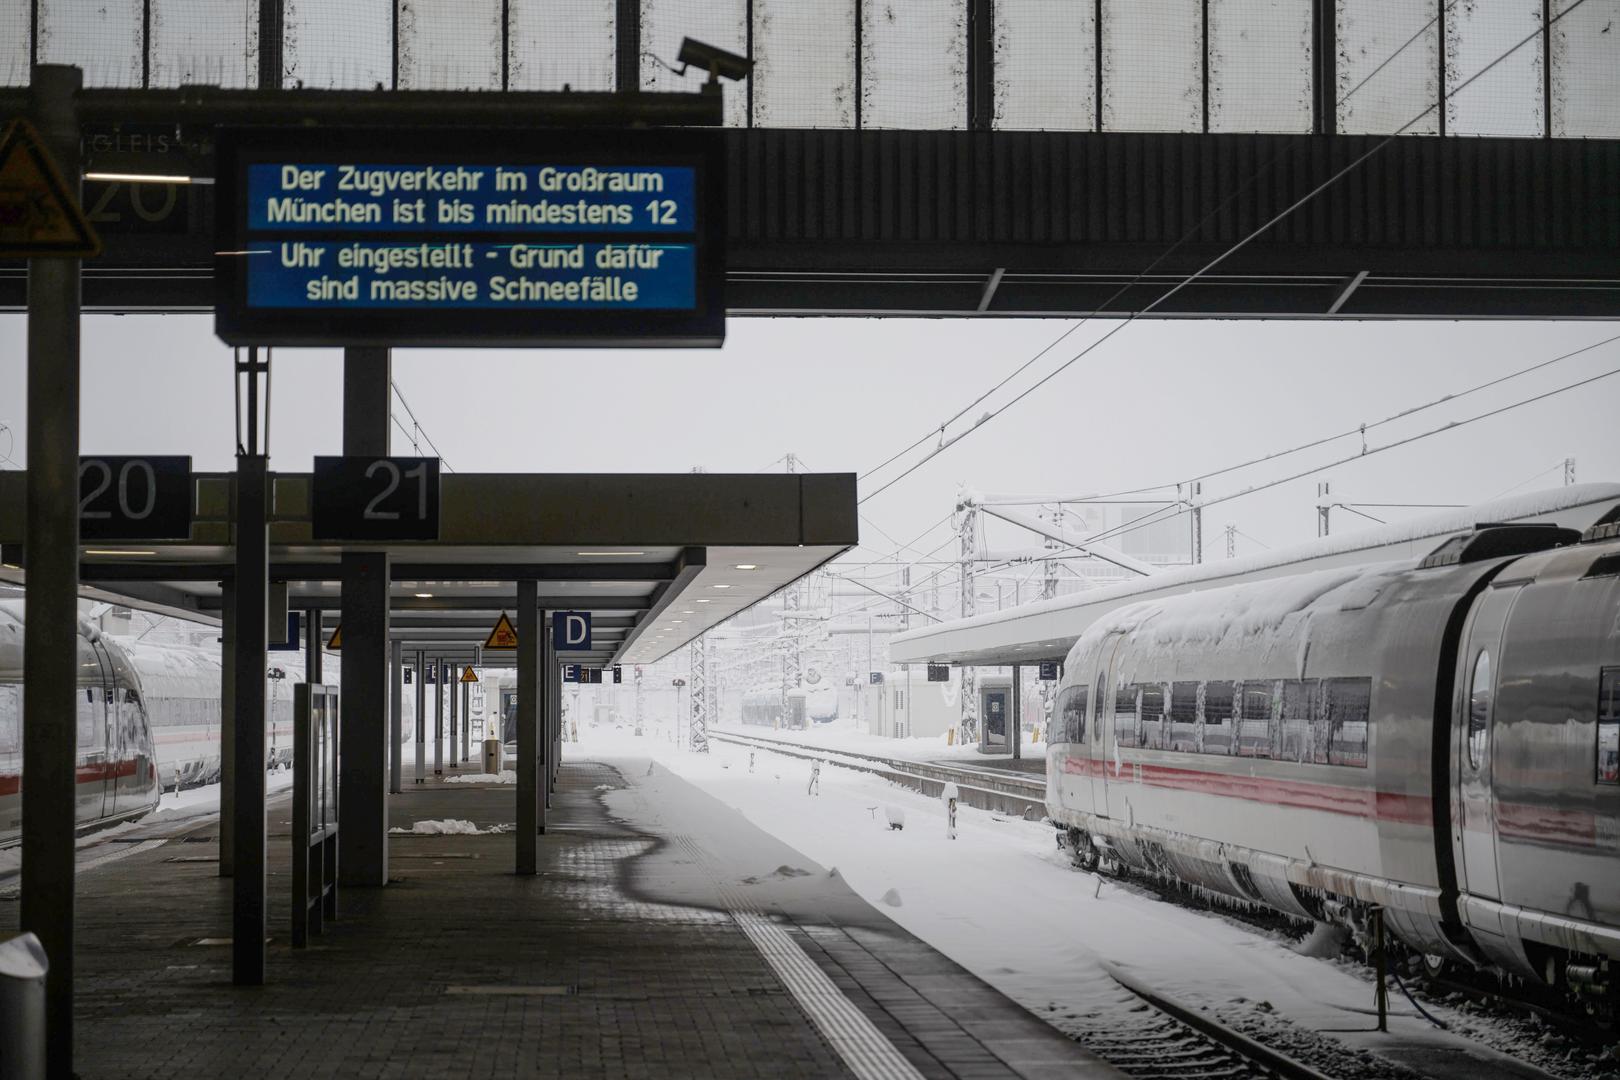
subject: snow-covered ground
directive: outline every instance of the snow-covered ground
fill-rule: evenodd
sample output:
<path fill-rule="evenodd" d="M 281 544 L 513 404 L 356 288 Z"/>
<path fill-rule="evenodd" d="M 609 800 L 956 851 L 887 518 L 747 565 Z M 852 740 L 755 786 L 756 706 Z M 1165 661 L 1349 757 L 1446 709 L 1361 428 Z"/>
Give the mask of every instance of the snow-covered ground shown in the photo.
<path fill-rule="evenodd" d="M 947 839 L 943 807 L 934 800 L 851 770 L 823 767 L 819 795 L 808 794 L 811 763 L 759 750 L 749 771 L 749 748 L 715 742 L 709 755 L 683 752 L 666 739 L 586 727 L 578 744 L 564 744 L 564 756 L 616 762 L 632 784 L 643 785 L 649 758 L 700 787 L 752 823 L 820 865 L 808 871 L 836 869 L 853 890 L 911 932 L 1053 1024 L 1079 1035 L 1097 1017 L 1086 1015 L 1085 1004 L 1113 991 L 1105 966 L 1114 965 L 1179 1000 L 1270 1027 L 1293 1026 L 1308 1043 L 1322 1032 L 1354 1049 L 1394 1045 L 1465 1049 L 1479 1056 L 1479 1075 L 1492 1075 L 1494 1060 L 1481 1041 L 1520 1053 L 1538 1032 L 1509 1030 L 1454 1008 L 1428 1006 L 1454 1029 L 1438 1032 L 1397 996 L 1392 1004 L 1391 1038 L 1370 1034 L 1374 997 L 1371 977 L 1358 966 L 1299 954 L 1288 941 L 1227 918 L 1166 903 L 1131 886 L 1075 870 L 1057 849 L 1051 827 L 963 808 L 956 840 Z M 948 755 L 947 747 L 924 748 L 821 728 L 811 739 L 832 749 Z M 1567 1075 L 1595 1075 L 1602 1068 L 1581 1058 L 1561 1070 Z M 891 807 L 904 812 L 904 830 L 888 827 Z"/>

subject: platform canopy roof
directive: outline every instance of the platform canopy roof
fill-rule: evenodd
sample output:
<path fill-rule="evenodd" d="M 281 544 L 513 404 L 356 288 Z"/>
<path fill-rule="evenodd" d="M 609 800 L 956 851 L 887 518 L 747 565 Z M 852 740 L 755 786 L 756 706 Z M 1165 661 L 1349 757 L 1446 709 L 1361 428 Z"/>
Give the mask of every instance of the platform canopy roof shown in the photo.
<path fill-rule="evenodd" d="M 1329 537 L 1256 555 L 1160 571 L 1151 575 L 965 619 L 953 620 L 896 635 L 890 642 L 890 663 L 946 663 L 991 666 L 1064 659 L 1086 628 L 1107 612 L 1137 601 L 1340 566 L 1422 558 L 1450 536 L 1469 531 L 1478 523 L 1547 522 L 1583 530 L 1620 503 L 1620 484 L 1594 483 L 1574 485 L 1421 515 L 1405 521 Z"/>
<path fill-rule="evenodd" d="M 436 542 L 341 544 L 311 540 L 309 474 L 275 474 L 270 519 L 271 582 L 286 582 L 289 610 L 321 610 L 328 630 L 338 625 L 343 551 L 387 551 L 391 557 L 391 634 L 409 653 L 421 649 L 448 661 L 470 662 L 503 611 L 516 618 L 516 580 L 536 579 L 542 610 L 581 610 L 593 613 L 593 649 L 559 657 L 589 665 L 653 663 L 733 615 L 799 579 L 858 542 L 853 474 L 449 474 L 442 478 L 440 539 Z M 207 622 L 218 621 L 224 583 L 233 573 L 228 473 L 195 476 L 195 516 L 190 539 L 170 542 L 84 545 L 80 595 Z M 25 582 L 25 472 L 0 472 L 0 581 Z M 482 657 L 488 666 L 515 663 L 515 653 L 490 651 Z"/>

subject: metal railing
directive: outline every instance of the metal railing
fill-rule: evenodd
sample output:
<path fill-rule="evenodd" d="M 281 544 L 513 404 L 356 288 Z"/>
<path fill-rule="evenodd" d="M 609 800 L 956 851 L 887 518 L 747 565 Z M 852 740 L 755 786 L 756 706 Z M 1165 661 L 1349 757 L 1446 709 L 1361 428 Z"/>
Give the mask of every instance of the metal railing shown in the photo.
<path fill-rule="evenodd" d="M 339 737 L 339 695 L 336 687 L 302 683 L 294 688 L 294 785 L 291 841 L 292 879 L 291 944 L 295 949 L 307 946 L 309 934 L 322 934 L 325 922 L 337 916 L 338 841 L 337 768 Z"/>

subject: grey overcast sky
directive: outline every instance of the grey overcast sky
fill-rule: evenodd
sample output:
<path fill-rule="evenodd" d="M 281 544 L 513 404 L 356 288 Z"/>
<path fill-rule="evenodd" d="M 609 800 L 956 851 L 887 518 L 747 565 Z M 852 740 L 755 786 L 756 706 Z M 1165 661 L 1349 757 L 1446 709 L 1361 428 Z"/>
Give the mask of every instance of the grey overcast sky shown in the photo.
<path fill-rule="evenodd" d="M 942 422 L 1073 324 L 1054 320 L 837 320 L 731 319 L 726 347 L 717 351 L 397 351 L 395 380 L 450 466 L 461 471 L 776 471 L 790 450 L 812 471 L 865 471 Z M 1620 333 L 1613 323 L 1141 321 L 864 506 L 863 541 L 875 555 L 915 536 L 950 512 L 959 483 L 984 491 L 1088 492 L 1166 482 L 1373 421 Z M 1238 524 L 1240 554 L 1314 536 L 1315 481 L 1328 477 L 1343 501 L 1466 503 L 1562 483 L 1557 464 L 1572 455 L 1582 481 L 1620 480 L 1619 376 L 1214 508 L 1206 516 L 1206 549 L 1219 558 L 1224 524 Z M 83 443 L 86 451 L 190 453 L 201 470 L 229 469 L 233 443 L 231 352 L 213 337 L 210 318 L 198 316 L 94 316 L 84 320 Z M 274 353 L 273 469 L 306 470 L 313 454 L 339 451 L 340 353 L 284 349 Z M 1620 367 L 1620 341 L 1368 433 L 1372 447 Z M 0 454 L 25 462 L 24 318 L 0 315 L 0 425 Z M 1354 438 L 1208 482 L 1204 495 L 1213 497 L 1359 451 Z M 1086 325 L 972 416 L 995 407 L 1110 328 L 1101 322 Z M 990 537 L 997 547 L 1027 543 L 1004 531 Z M 1369 524 L 1340 513 L 1335 531 Z M 924 551 L 946 539 L 943 527 L 930 534 Z"/>

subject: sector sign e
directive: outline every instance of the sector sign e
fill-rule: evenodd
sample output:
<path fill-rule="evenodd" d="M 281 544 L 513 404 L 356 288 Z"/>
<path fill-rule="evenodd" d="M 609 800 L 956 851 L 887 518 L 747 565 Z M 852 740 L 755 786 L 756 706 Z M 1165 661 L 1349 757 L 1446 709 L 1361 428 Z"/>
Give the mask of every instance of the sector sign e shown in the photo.
<path fill-rule="evenodd" d="M 719 131 L 516 131 L 273 129 L 220 129 L 216 197 L 216 332 L 232 345 L 719 346 L 724 338 L 724 158 Z"/>

